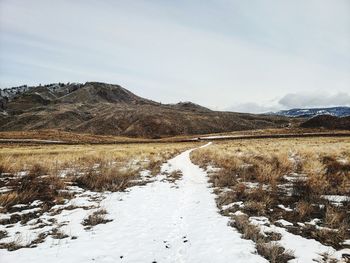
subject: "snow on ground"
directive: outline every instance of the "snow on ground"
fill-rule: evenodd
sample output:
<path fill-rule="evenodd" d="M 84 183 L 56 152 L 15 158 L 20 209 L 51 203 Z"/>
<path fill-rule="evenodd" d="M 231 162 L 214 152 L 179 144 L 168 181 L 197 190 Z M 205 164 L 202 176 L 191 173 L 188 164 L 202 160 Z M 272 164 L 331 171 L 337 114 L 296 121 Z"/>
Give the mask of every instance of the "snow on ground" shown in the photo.
<path fill-rule="evenodd" d="M 350 201 L 350 197 L 349 196 L 333 195 L 322 195 L 321 197 L 328 200 L 329 201 L 334 205 L 339 206 L 341 206 L 343 202 L 348 202 Z"/>
<path fill-rule="evenodd" d="M 250 221 L 254 224 L 259 225 L 262 232 L 266 233 L 271 232 L 281 233 L 281 239 L 277 242 L 281 245 L 286 249 L 291 251 L 294 253 L 295 259 L 288 261 L 291 263 L 303 263 L 322 262 L 322 254 L 327 254 L 333 259 L 338 261 L 335 262 L 347 262 L 341 259 L 343 253 L 349 254 L 349 249 L 345 249 L 337 251 L 333 248 L 329 246 L 326 246 L 317 241 L 313 239 L 308 239 L 298 235 L 293 234 L 289 232 L 284 228 L 273 225 L 270 225 L 268 218 L 264 217 L 250 217 Z M 276 221 L 284 226 L 288 226 L 289 221 L 282 220 Z"/>
<path fill-rule="evenodd" d="M 192 164 L 189 157 L 191 149 L 168 161 L 162 168 L 163 173 L 181 170 L 183 177 L 176 182 L 177 186 L 164 179 L 164 175 L 159 175 L 155 181 L 143 186 L 135 186 L 127 192 L 104 193 L 100 194 L 82 193 L 75 199 L 71 200 L 69 205 L 92 205 L 91 195 L 101 196 L 98 200 L 98 206 L 107 210 L 107 219 L 114 219 L 111 223 L 95 225 L 91 230 L 85 230 L 81 223 L 83 219 L 97 209 L 87 210 L 81 208 L 70 210 L 64 210 L 56 216 L 57 221 L 66 224 L 60 228 L 65 233 L 76 238 L 54 239 L 50 236 L 35 248 L 25 248 L 10 252 L 6 250 L 0 250 L 0 256 L 1 262 L 98 262 L 243 262 L 268 262 L 256 254 L 253 242 L 241 239 L 240 234 L 228 225 L 228 218 L 224 217 L 219 214 L 214 200 L 215 196 L 211 193 L 205 172 L 197 166 Z"/>

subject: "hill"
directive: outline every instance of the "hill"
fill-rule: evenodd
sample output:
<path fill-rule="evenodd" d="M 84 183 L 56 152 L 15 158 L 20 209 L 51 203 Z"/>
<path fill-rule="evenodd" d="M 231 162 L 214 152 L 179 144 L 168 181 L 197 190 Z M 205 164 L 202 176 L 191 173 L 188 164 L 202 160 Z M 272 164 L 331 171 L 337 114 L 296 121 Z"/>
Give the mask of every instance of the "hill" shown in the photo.
<path fill-rule="evenodd" d="M 318 115 L 302 123 L 300 126 L 304 128 L 318 128 L 337 129 L 350 130 L 350 116 L 344 117 L 339 117 L 328 115 Z"/>
<path fill-rule="evenodd" d="M 214 111 L 190 102 L 182 102 L 175 104 L 163 104 L 137 96 L 128 90 L 118 85 L 95 82 L 88 82 L 84 84 L 64 84 L 60 83 L 34 87 L 21 86 L 21 87 L 2 90 L 0 94 L 0 131 L 24 131 L 48 129 L 56 129 L 64 131 L 105 135 L 111 135 L 154 138 L 168 136 L 202 134 L 240 130 L 286 127 L 289 123 L 289 118 L 277 116 Z"/>
<path fill-rule="evenodd" d="M 271 114 L 275 115 L 290 117 L 306 117 L 308 118 L 313 117 L 319 115 L 330 115 L 340 117 L 350 116 L 350 107 L 329 107 L 327 108 L 299 108 L 287 110 L 279 111 Z"/>

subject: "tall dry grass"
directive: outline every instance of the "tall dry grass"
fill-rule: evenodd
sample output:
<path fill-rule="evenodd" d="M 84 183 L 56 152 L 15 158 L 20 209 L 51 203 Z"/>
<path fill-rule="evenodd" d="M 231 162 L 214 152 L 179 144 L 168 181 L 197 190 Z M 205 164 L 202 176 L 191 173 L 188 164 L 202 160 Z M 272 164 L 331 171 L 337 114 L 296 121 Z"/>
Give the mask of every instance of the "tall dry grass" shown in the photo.
<path fill-rule="evenodd" d="M 8 146 L 0 149 L 0 187 L 8 187 L 11 191 L 1 194 L 0 199 L 0 205 L 7 209 L 16 204 L 29 203 L 35 200 L 41 200 L 48 203 L 59 202 L 63 198 L 60 194 L 67 184 L 75 184 L 87 189 L 95 191 L 119 191 L 133 185 L 132 181 L 138 178 L 141 170 L 150 170 L 154 175 L 160 172 L 161 165 L 168 159 L 180 152 L 196 146 L 196 143 L 175 143 L 169 144 L 159 143 L 157 144 L 134 144 L 112 145 L 52 145 L 30 146 Z"/>
<path fill-rule="evenodd" d="M 349 227 L 350 223 L 348 212 L 350 202 L 346 202 L 341 205 L 336 205 L 324 198 L 325 195 L 340 195 L 350 197 L 350 139 L 346 138 L 286 138 L 284 139 L 245 140 L 217 142 L 208 147 L 199 149 L 193 152 L 191 156 L 192 161 L 204 168 L 211 166 L 221 169 L 209 173 L 209 179 L 218 195 L 217 200 L 218 207 L 239 201 L 244 203 L 241 207 L 235 206 L 222 212 L 226 215 L 239 210 L 250 216 L 267 216 L 272 222 L 282 218 L 294 223 L 294 228 L 289 230 L 309 238 L 314 238 L 325 244 L 331 245 L 335 247 L 341 247 L 341 242 L 350 237 Z M 319 225 L 327 228 L 307 227 L 296 227 L 298 222 L 307 222 L 315 218 L 320 219 Z M 338 231 L 328 231 L 327 227 L 336 229 Z M 288 210 L 283 209 L 278 206 L 283 204 Z"/>

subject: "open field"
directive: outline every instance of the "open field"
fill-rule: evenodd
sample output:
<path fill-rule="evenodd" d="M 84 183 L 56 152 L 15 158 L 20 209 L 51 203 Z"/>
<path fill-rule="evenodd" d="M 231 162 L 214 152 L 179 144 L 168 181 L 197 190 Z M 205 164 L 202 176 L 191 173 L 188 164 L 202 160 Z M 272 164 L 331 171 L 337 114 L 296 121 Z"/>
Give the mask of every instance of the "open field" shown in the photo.
<path fill-rule="evenodd" d="M 81 193 L 113 191 L 122 191 L 132 186 L 145 184 L 153 180 L 153 176 L 159 174 L 161 166 L 166 161 L 180 152 L 195 146 L 196 143 L 179 143 L 175 144 L 134 144 L 112 145 L 54 145 L 20 146 L 11 145 L 0 148 L 0 224 L 4 226 L 0 232 L 0 247 L 12 250 L 33 245 L 44 241 L 49 232 L 41 233 L 42 238 L 38 237 L 27 242 L 14 241 L 10 230 L 5 230 L 7 226 L 12 226 L 16 224 L 26 225 L 28 221 L 37 220 L 39 224 L 43 214 L 59 214 L 63 211 L 81 208 L 81 205 L 64 206 Z M 84 224 L 90 222 L 94 225 L 103 222 L 104 214 L 102 209 L 87 219 Z M 49 235 L 56 235 L 59 227 L 55 231 L 51 231 Z M 49 223 L 41 223 L 40 228 L 46 227 Z M 89 208 L 83 206 L 84 210 Z"/>
<path fill-rule="evenodd" d="M 249 139 L 223 140 L 219 134 L 219 139 L 202 147 L 204 143 L 199 141 L 171 143 L 133 143 L 111 144 L 35 145 L 3 144 L 0 151 L 0 256 L 10 261 L 28 258 L 33 261 L 41 260 L 44 254 L 55 262 L 70 259 L 77 249 L 85 249 L 88 256 L 74 260 L 94 260 L 98 257 L 108 255 L 110 262 L 122 262 L 125 258 L 137 262 L 146 258 L 151 262 L 171 262 L 175 260 L 187 262 L 201 259 L 213 262 L 225 262 L 230 258 L 243 262 L 346 262 L 350 249 L 349 219 L 350 197 L 350 141 L 348 137 L 337 137 Z M 149 244 L 141 249 L 134 246 L 135 241 Z"/>
<path fill-rule="evenodd" d="M 270 137 L 273 138 L 278 138 L 278 136 L 293 137 L 320 137 L 329 136 L 350 137 L 350 130 L 335 130 L 303 128 L 289 127 L 291 128 L 267 129 L 260 129 L 230 132 L 226 133 L 207 134 L 167 137 L 156 139 L 134 138 L 118 136 L 86 134 L 69 132 L 57 130 L 16 131 L 6 132 L 0 132 L 0 144 L 34 145 L 43 144 L 68 144 L 72 145 L 79 144 L 119 144 L 142 143 L 162 143 L 185 142 L 189 142 L 200 139 L 203 140 L 219 140 L 228 139 L 235 140 L 245 138 L 251 139 L 256 138 L 260 138 L 265 139 Z"/>
<path fill-rule="evenodd" d="M 218 142 L 206 148 L 194 151 L 191 157 L 193 162 L 199 165 L 208 171 L 210 180 L 217 195 L 217 204 L 222 214 L 232 218 L 232 226 L 238 229 L 245 238 L 253 240 L 256 244 L 258 252 L 271 261 L 272 256 L 277 262 L 286 262 L 289 256 L 284 249 L 276 249 L 272 244 L 277 240 L 281 240 L 278 245 L 285 243 L 287 250 L 289 245 L 285 232 L 310 239 L 314 239 L 326 246 L 332 247 L 336 250 L 349 249 L 350 205 L 350 138 L 290 138 L 285 139 L 243 140 Z"/>

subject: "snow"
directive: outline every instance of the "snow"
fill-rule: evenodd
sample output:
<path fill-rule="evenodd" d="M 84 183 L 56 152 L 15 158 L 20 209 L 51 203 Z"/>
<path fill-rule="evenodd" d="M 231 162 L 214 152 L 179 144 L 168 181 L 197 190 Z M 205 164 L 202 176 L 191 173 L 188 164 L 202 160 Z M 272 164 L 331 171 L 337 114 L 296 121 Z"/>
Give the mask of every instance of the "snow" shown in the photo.
<path fill-rule="evenodd" d="M 304 263 L 323 262 L 319 260 L 322 258 L 321 254 L 326 253 L 332 257 L 336 259 L 340 260 L 342 252 L 341 251 L 337 251 L 331 247 L 323 245 L 319 242 L 313 239 L 307 239 L 295 234 L 290 233 L 282 227 L 272 226 L 260 226 L 264 232 L 269 232 L 273 231 L 281 234 L 282 236 L 281 240 L 277 242 L 282 245 L 285 249 L 293 251 L 295 259 L 288 261 L 291 263 L 298 263 L 302 262 Z M 341 260 L 336 262 L 342 262 Z"/>
<path fill-rule="evenodd" d="M 322 195 L 321 197 L 329 201 L 334 205 L 341 206 L 343 202 L 348 202 L 350 201 L 350 197 L 349 196 L 333 195 Z"/>
<path fill-rule="evenodd" d="M 220 215 L 215 203 L 215 195 L 210 191 L 206 172 L 191 162 L 189 157 L 191 149 L 170 160 L 162 168 L 163 173 L 181 169 L 183 176 L 176 183 L 178 187 L 173 187 L 174 183 L 163 180 L 165 175 L 158 175 L 155 181 L 143 186 L 135 186 L 127 192 L 101 193 L 94 194 L 103 198 L 97 203 L 108 212 L 107 218 L 114 220 L 112 222 L 95 226 L 90 230 L 85 230 L 81 223 L 83 219 L 94 211 L 80 208 L 72 210 L 64 210 L 56 216 L 57 221 L 67 223 L 60 229 L 69 235 L 78 237 L 73 240 L 68 238 L 57 240 L 49 237 L 35 248 L 25 248 L 10 252 L 6 250 L 0 250 L 1 262 L 78 262 L 229 262 L 268 262 L 255 253 L 255 247 L 252 241 L 242 239 L 239 233 L 228 225 L 228 218 Z M 93 192 L 81 194 L 68 203 L 78 205 L 92 205 L 90 198 Z M 18 222 L 13 228 L 17 231 L 23 231 Z"/>
<path fill-rule="evenodd" d="M 283 219 L 280 219 L 275 222 L 276 223 L 277 223 L 283 226 L 292 226 L 294 225 L 290 222 Z"/>
<path fill-rule="evenodd" d="M 0 190 L 0 194 L 10 192 L 11 190 L 11 188 L 4 186 L 6 187 L 1 187 Z"/>
<path fill-rule="evenodd" d="M 306 263 L 321 262 L 322 257 L 321 254 L 326 253 L 332 258 L 340 260 L 336 262 L 346 262 L 341 260 L 342 253 L 347 252 L 344 250 L 336 251 L 333 247 L 323 245 L 319 242 L 313 239 L 309 239 L 293 234 L 289 232 L 284 228 L 269 224 L 269 220 L 265 217 L 250 217 L 249 219 L 252 224 L 258 225 L 263 233 L 275 232 L 281 234 L 281 239 L 277 243 L 286 249 L 292 251 L 295 257 L 296 258 L 289 261 L 291 263 L 299 263 L 301 262 Z M 292 224 L 287 221 L 282 219 L 282 220 L 275 221 L 283 224 L 281 225 L 288 226 Z"/>
<path fill-rule="evenodd" d="M 290 212 L 294 210 L 288 207 L 286 207 L 282 204 L 278 204 L 280 205 L 276 206 L 284 210 Z"/>
<path fill-rule="evenodd" d="M 240 207 L 240 208 L 244 207 L 243 201 L 236 201 L 238 202 L 234 202 L 227 205 L 223 205 L 222 208 L 222 210 L 227 210 L 236 206 Z"/>

